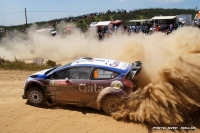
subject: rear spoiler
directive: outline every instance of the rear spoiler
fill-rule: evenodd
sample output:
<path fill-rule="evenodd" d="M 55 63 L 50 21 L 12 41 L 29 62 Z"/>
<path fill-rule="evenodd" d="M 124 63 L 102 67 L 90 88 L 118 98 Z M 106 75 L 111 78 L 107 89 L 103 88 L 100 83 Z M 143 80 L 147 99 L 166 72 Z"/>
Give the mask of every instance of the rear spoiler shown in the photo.
<path fill-rule="evenodd" d="M 137 61 L 133 63 L 132 64 L 131 70 L 126 74 L 126 78 L 127 77 L 132 80 L 136 78 L 134 77 L 139 74 L 142 69 L 142 62 L 141 61 Z"/>
<path fill-rule="evenodd" d="M 132 64 L 132 68 L 130 68 L 134 71 L 136 71 L 136 74 L 134 75 L 136 75 L 141 71 L 142 67 L 142 62 L 141 61 L 137 61 L 133 63 Z"/>

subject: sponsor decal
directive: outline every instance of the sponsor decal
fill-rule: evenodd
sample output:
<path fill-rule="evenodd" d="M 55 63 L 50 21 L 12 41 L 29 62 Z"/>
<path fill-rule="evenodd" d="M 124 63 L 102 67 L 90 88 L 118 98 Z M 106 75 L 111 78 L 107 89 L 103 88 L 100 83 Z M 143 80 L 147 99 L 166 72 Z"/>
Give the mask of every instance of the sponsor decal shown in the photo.
<path fill-rule="evenodd" d="M 55 80 L 51 80 L 50 83 L 50 85 L 55 85 Z"/>
<path fill-rule="evenodd" d="M 66 81 L 64 80 L 51 80 L 50 83 L 50 85 L 54 85 L 52 86 L 57 85 L 72 85 L 70 83 L 66 83 Z"/>
<path fill-rule="evenodd" d="M 90 62 L 96 61 L 99 62 L 105 62 L 105 60 L 103 59 L 91 59 Z"/>
<path fill-rule="evenodd" d="M 112 71 L 109 71 L 98 69 L 94 71 L 94 77 L 95 79 L 100 78 L 114 78 L 114 76 Z"/>
<path fill-rule="evenodd" d="M 126 69 L 128 65 L 128 63 L 124 63 L 122 66 L 122 69 Z"/>
<path fill-rule="evenodd" d="M 50 91 L 49 93 L 52 95 L 57 95 L 62 94 L 62 91 Z"/>
<path fill-rule="evenodd" d="M 90 62 L 96 61 L 95 60 L 95 59 L 91 59 Z"/>
<path fill-rule="evenodd" d="M 121 81 L 116 81 L 118 80 L 114 81 L 111 83 L 111 87 L 112 87 L 117 90 L 122 89 L 123 85 Z"/>
<path fill-rule="evenodd" d="M 95 70 L 94 73 L 94 78 L 98 78 L 98 70 Z"/>
<path fill-rule="evenodd" d="M 117 67 L 119 65 L 120 61 L 115 61 L 111 64 L 110 65 L 110 66 L 115 67 Z"/>
<path fill-rule="evenodd" d="M 96 84 L 93 86 L 86 86 L 84 87 L 79 85 L 79 90 L 80 92 L 89 93 L 98 93 L 106 87 L 102 86 L 97 86 Z"/>
<path fill-rule="evenodd" d="M 103 62 L 105 62 L 105 60 L 101 59 L 96 59 L 96 61 Z"/>

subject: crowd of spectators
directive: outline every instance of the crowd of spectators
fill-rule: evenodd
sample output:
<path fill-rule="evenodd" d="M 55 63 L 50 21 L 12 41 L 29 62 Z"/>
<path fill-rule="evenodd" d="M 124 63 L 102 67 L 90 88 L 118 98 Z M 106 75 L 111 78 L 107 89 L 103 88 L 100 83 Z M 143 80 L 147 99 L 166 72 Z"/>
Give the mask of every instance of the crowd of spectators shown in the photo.
<path fill-rule="evenodd" d="M 136 23 L 138 24 L 121 25 L 103 26 L 97 26 L 97 34 L 100 40 L 107 37 L 111 37 L 118 33 L 126 34 L 129 35 L 134 34 L 143 33 L 147 35 L 150 35 L 156 32 L 161 32 L 167 34 L 167 35 L 171 33 L 175 30 L 184 26 L 184 24 L 182 23 L 172 24 L 174 23 L 166 23 L 154 24 L 146 23 L 140 24 Z"/>
<path fill-rule="evenodd" d="M 198 27 L 200 30 L 200 19 L 196 19 L 198 20 L 194 20 L 192 23 L 193 27 Z"/>
<path fill-rule="evenodd" d="M 119 33 L 120 34 L 130 35 L 133 34 L 143 33 L 147 35 L 150 35 L 154 33 L 159 32 L 163 33 L 167 35 L 180 28 L 184 26 L 184 23 L 179 22 L 177 23 L 170 22 L 164 23 L 166 22 L 160 23 L 147 23 L 149 22 L 142 23 L 138 22 L 136 23 L 131 23 L 127 25 L 126 25 L 123 23 L 114 24 L 104 25 L 100 25 L 93 28 L 95 28 L 94 32 L 95 36 L 101 40 L 105 38 L 110 38 L 114 36 Z M 66 26 L 62 28 L 63 32 L 61 33 L 68 35 L 74 32 L 71 31 L 73 30 L 75 26 Z M 46 27 L 52 27 L 55 31 L 58 24 L 58 23 L 51 23 Z M 26 29 L 22 29 L 20 32 L 23 34 L 27 34 L 27 33 Z M 51 34 L 50 32 L 50 35 L 54 36 L 62 32 L 54 32 L 50 31 L 55 34 Z M 13 34 L 8 32 L 6 32 L 6 35 L 13 36 Z M 200 24 L 197 24 L 192 26 L 199 27 L 200 29 Z M 87 30 L 90 31 L 90 28 Z"/>

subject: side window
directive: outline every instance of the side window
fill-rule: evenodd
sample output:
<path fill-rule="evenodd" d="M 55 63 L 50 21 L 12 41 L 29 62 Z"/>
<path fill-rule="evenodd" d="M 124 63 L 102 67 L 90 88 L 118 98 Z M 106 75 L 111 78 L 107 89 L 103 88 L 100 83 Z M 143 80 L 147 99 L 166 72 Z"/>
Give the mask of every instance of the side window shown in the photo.
<path fill-rule="evenodd" d="M 93 78 L 96 79 L 112 79 L 116 78 L 119 74 L 115 72 L 108 70 L 101 69 L 97 68 L 99 69 L 95 69 L 93 73 Z"/>
<path fill-rule="evenodd" d="M 91 69 L 93 68 L 85 67 L 78 67 L 76 68 L 71 68 L 70 71 L 70 79 L 89 79 L 90 77 Z"/>
<path fill-rule="evenodd" d="M 70 78 L 70 74 L 69 69 L 65 69 L 65 70 L 58 72 L 56 76 L 56 79 L 61 79 Z"/>

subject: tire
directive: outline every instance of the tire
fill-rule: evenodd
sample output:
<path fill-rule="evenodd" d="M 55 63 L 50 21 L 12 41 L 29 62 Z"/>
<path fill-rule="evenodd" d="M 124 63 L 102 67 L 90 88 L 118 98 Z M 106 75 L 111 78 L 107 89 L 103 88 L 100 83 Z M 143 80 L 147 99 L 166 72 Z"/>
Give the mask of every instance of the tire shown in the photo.
<path fill-rule="evenodd" d="M 28 103 L 29 104 L 36 107 L 42 107 L 43 106 L 45 102 L 44 98 L 44 94 L 42 90 L 36 87 L 33 87 L 29 89 L 27 93 L 28 99 L 27 101 Z"/>
<path fill-rule="evenodd" d="M 105 97 L 102 102 L 102 108 L 104 112 L 108 115 L 110 115 L 114 112 L 118 111 L 120 108 L 122 102 L 120 98 L 118 96 L 114 95 L 109 95 Z"/>

